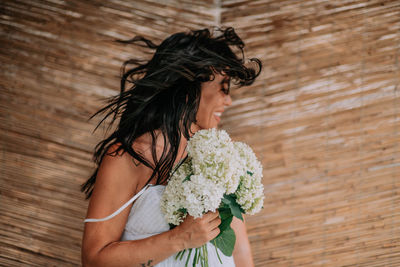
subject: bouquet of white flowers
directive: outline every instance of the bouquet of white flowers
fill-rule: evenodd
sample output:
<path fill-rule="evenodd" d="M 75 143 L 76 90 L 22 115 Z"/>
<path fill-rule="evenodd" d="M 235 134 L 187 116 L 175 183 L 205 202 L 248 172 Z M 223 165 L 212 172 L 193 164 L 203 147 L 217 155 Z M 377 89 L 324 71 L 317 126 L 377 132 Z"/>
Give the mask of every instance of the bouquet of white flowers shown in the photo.
<path fill-rule="evenodd" d="M 236 239 L 234 232 L 230 226 L 233 216 L 243 220 L 242 213 L 249 214 L 255 214 L 262 208 L 264 199 L 263 186 L 261 182 L 262 176 L 262 166 L 249 146 L 240 142 L 233 142 L 225 130 L 210 129 L 197 131 L 190 139 L 187 147 L 188 157 L 178 168 L 173 170 L 161 200 L 161 209 L 165 215 L 166 221 L 172 225 L 179 225 L 188 214 L 196 218 L 201 217 L 205 212 L 219 210 L 221 220 L 219 236 L 210 241 L 227 256 L 231 257 Z M 206 245 L 200 248 L 196 248 L 195 256 L 193 263 L 200 262 L 202 266 L 208 266 Z M 182 259 L 185 249 L 176 255 Z M 191 253 L 190 248 L 186 266 Z"/>

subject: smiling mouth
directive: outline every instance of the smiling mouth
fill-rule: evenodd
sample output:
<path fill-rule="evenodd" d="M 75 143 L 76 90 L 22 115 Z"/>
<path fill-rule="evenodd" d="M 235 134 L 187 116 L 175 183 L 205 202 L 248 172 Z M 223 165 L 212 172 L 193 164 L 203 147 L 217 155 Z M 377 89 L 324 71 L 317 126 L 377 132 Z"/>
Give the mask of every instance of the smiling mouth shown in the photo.
<path fill-rule="evenodd" d="M 218 123 L 220 122 L 221 118 L 220 118 L 222 114 L 222 112 L 214 112 L 213 114 Z"/>
<path fill-rule="evenodd" d="M 214 115 L 218 117 L 221 117 L 222 113 L 223 112 L 214 112 Z"/>

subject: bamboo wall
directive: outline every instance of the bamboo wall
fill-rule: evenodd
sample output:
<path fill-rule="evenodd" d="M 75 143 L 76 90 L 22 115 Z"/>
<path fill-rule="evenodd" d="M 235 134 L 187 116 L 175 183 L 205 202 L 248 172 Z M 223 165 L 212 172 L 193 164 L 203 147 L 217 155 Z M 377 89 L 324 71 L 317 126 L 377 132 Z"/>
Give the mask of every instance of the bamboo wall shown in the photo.
<path fill-rule="evenodd" d="M 0 98 L 0 200 L 0 266 L 79 266 L 81 237 L 87 204 L 79 188 L 94 168 L 91 158 L 94 147 L 105 133 L 104 129 L 91 134 L 98 120 L 87 121 L 88 117 L 102 106 L 101 98 L 116 94 L 119 89 L 119 74 L 121 63 L 129 57 L 149 58 L 145 49 L 112 43 L 113 38 L 129 38 L 137 34 L 152 38 L 157 43 L 173 32 L 216 25 L 234 26 L 246 43 L 247 55 L 261 58 L 265 67 L 261 77 L 252 87 L 238 89 L 232 93 L 234 102 L 224 115 L 222 127 L 235 139 L 250 143 L 263 163 L 266 200 L 261 214 L 247 217 L 247 224 L 256 266 L 400 266 L 400 144 L 400 94 L 399 89 L 400 1 L 194 1 L 11 1 L 0 2 L 1 47 Z"/>
<path fill-rule="evenodd" d="M 399 69 L 400 29 L 400 1 L 252 1 L 221 1 L 225 9 L 221 16 L 222 24 L 235 26 L 247 42 L 249 54 L 261 57 L 265 65 L 263 76 L 253 88 L 237 91 L 233 106 L 225 115 L 224 126 L 235 138 L 246 141 L 252 145 L 263 160 L 266 195 L 265 208 L 261 215 L 248 217 L 248 227 L 256 265 L 263 266 L 400 266 L 400 126 L 400 73 Z"/>

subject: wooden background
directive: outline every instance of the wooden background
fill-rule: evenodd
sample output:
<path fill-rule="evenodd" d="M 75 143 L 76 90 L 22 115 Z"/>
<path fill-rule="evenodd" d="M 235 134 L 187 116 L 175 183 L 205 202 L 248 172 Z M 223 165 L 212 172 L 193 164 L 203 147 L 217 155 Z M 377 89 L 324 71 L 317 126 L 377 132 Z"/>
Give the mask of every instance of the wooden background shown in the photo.
<path fill-rule="evenodd" d="M 234 105 L 224 114 L 222 127 L 235 139 L 250 143 L 263 163 L 266 200 L 263 211 L 246 219 L 256 266 L 400 266 L 400 62 L 400 1 L 322 1 L 252 1 L 218 0 L 188 1 L 179 0 L 101 1 L 15 1 L 7 0 L 0 3 L 1 48 L 0 99 L 0 266 L 80 266 L 80 244 L 87 203 L 78 188 L 92 172 L 94 165 L 91 160 L 94 147 L 104 135 L 104 129 L 91 134 L 98 120 L 87 121 L 88 117 L 102 106 L 101 98 L 116 94 L 119 89 L 119 74 L 121 63 L 131 57 L 149 58 L 145 49 L 113 43 L 114 38 L 130 38 L 138 33 L 159 42 L 174 32 L 217 25 L 234 26 L 246 43 L 246 55 L 259 57 L 265 65 L 262 76 L 252 87 L 238 89 L 233 92 Z"/>

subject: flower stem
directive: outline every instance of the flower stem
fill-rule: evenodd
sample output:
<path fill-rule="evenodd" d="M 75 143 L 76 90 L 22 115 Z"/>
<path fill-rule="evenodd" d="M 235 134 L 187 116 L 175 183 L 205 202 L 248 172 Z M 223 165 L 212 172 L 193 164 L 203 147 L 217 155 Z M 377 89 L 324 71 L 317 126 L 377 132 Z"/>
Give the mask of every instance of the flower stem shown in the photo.
<path fill-rule="evenodd" d="M 180 256 L 180 259 L 181 261 L 186 251 L 186 249 L 184 250 L 183 251 Z"/>
<path fill-rule="evenodd" d="M 189 251 L 189 253 L 186 260 L 185 267 L 187 267 L 192 251 L 192 248 L 190 248 Z"/>
<path fill-rule="evenodd" d="M 197 256 L 198 252 L 198 248 L 195 249 L 195 254 L 193 262 L 193 265 L 191 266 L 195 267 L 196 265 Z"/>
<path fill-rule="evenodd" d="M 177 260 L 183 251 L 184 250 L 180 251 L 179 251 L 176 256 L 175 259 L 176 260 Z"/>
<path fill-rule="evenodd" d="M 217 247 L 214 239 L 213 241 L 215 248 L 217 256 L 221 264 L 222 264 L 222 260 L 220 258 Z"/>
<path fill-rule="evenodd" d="M 205 252 L 206 250 L 206 255 L 207 267 L 209 267 L 208 254 L 208 245 L 207 245 L 206 249 Z"/>

